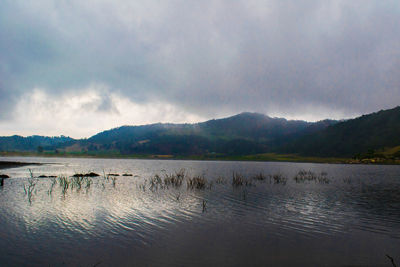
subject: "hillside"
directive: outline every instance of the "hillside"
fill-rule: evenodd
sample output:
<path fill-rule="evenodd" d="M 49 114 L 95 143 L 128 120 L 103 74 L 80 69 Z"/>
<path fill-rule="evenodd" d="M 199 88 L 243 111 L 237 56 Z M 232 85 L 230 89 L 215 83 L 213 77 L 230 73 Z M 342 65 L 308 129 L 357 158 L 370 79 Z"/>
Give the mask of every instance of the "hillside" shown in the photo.
<path fill-rule="evenodd" d="M 74 140 L 68 137 L 50 137 L 36 136 L 24 137 L 18 136 L 0 137 L 0 151 L 37 151 L 42 150 L 50 152 L 83 153 L 107 155 L 162 155 L 185 156 L 201 155 L 206 157 L 213 156 L 251 155 L 264 153 L 295 154 L 301 156 L 324 157 L 375 157 L 379 154 L 387 158 L 398 157 L 400 144 L 400 106 L 389 110 L 385 110 L 344 121 L 326 120 L 312 123 L 304 121 L 288 120 L 280 118 L 272 118 L 262 114 L 245 112 L 228 118 L 216 119 L 194 124 L 179 124 L 161 123 L 137 126 L 124 126 L 101 132 L 87 139 Z"/>
<path fill-rule="evenodd" d="M 280 147 L 278 151 L 284 153 L 297 153 L 310 156 L 344 156 L 351 157 L 360 154 L 364 154 L 373 151 L 383 150 L 400 145 L 400 107 L 387 110 L 382 110 L 378 112 L 362 116 L 351 120 L 343 121 L 316 132 L 307 134 Z"/>
<path fill-rule="evenodd" d="M 63 136 L 55 137 L 37 136 L 21 137 L 23 136 L 13 135 L 15 136 L 0 137 L 0 151 L 28 151 L 47 150 L 54 150 L 62 145 L 66 145 L 70 144 L 76 140 L 69 137 Z"/>
<path fill-rule="evenodd" d="M 276 140 L 283 137 L 288 136 L 298 135 L 307 130 L 316 123 L 301 121 L 289 121 L 285 119 L 277 118 L 271 118 L 265 115 L 256 113 L 243 113 L 223 119 L 211 120 L 202 123 L 192 124 L 157 124 L 138 126 L 125 126 L 102 132 L 88 139 L 85 147 L 90 151 L 100 151 L 111 150 L 118 151 L 123 154 L 154 154 L 195 155 L 211 153 L 240 155 L 241 154 L 249 154 L 262 153 L 271 150 Z"/>

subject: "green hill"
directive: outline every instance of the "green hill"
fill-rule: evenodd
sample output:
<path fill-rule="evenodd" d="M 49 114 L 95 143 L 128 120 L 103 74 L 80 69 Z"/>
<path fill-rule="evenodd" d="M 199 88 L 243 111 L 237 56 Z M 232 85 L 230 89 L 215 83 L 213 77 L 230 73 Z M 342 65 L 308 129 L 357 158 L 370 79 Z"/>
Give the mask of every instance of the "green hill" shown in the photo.
<path fill-rule="evenodd" d="M 26 137 L 19 136 L 15 134 L 14 136 L 0 137 L 0 151 L 26 151 L 49 150 L 54 150 L 62 145 L 72 144 L 75 140 L 69 137 L 64 136 L 54 137 L 37 136 L 37 135 Z"/>
<path fill-rule="evenodd" d="M 102 132 L 90 138 L 86 142 L 86 148 L 90 151 L 104 151 L 111 150 L 118 151 L 123 154 L 161 154 L 184 155 L 198 155 L 211 153 L 240 155 L 247 154 L 261 153 L 269 150 L 275 140 L 283 136 L 287 136 L 300 133 L 313 124 L 303 121 L 290 121 L 278 118 L 271 118 L 262 114 L 254 113 L 243 113 L 227 118 L 207 121 L 202 123 L 192 124 L 157 124 L 137 126 L 125 126 Z"/>
<path fill-rule="evenodd" d="M 342 156 L 350 157 L 359 154 L 364 154 L 372 151 L 383 150 L 400 145 L 400 107 L 387 110 L 382 110 L 378 112 L 366 115 L 353 119 L 343 121 L 325 128 L 320 131 L 315 132 L 296 139 L 284 145 L 277 150 L 284 153 L 298 153 L 303 155 L 316 156 Z"/>
<path fill-rule="evenodd" d="M 323 157 L 350 157 L 371 158 L 375 157 L 392 158 L 400 158 L 400 107 L 388 110 L 384 110 L 349 120 L 339 122 L 331 120 L 326 120 L 312 123 L 310 122 L 272 118 L 262 114 L 245 112 L 228 118 L 210 120 L 205 122 L 193 124 L 156 124 L 136 126 L 124 126 L 101 132 L 87 139 L 74 140 L 68 137 L 48 137 L 38 136 L 24 137 L 18 136 L 0 137 L 0 151 L 55 151 L 71 153 L 86 153 L 94 155 L 158 155 L 218 157 L 252 155 L 267 153 L 289 154 L 302 156 Z"/>

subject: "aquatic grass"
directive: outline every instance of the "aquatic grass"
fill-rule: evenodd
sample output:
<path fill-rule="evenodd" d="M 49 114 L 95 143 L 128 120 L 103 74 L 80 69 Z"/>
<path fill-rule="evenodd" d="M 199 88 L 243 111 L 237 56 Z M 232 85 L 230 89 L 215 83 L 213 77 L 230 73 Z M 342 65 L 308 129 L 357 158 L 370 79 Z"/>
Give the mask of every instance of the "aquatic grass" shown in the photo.
<path fill-rule="evenodd" d="M 203 213 L 207 211 L 207 202 L 204 198 L 202 201 L 202 211 Z"/>
<path fill-rule="evenodd" d="M 103 168 L 103 179 L 108 181 L 109 180 L 109 176 L 107 173 L 107 176 L 105 172 Z"/>
<path fill-rule="evenodd" d="M 29 196 L 28 197 L 28 200 L 30 204 L 32 203 L 33 193 L 37 191 L 35 191 L 36 182 L 37 182 L 35 178 L 31 169 L 28 169 L 30 174 L 30 177 L 27 179 L 28 183 L 26 186 L 24 183 L 24 189 L 25 195 Z"/>
<path fill-rule="evenodd" d="M 139 190 L 140 188 L 144 193 L 146 190 L 146 182 L 145 180 L 144 184 L 139 184 L 138 188 L 139 186 Z"/>
<path fill-rule="evenodd" d="M 313 181 L 315 182 L 328 184 L 330 181 L 330 179 L 326 176 L 329 175 L 325 172 L 322 172 L 318 175 L 311 171 L 300 170 L 295 176 L 294 179 L 296 182 L 297 183 L 301 183 Z"/>
<path fill-rule="evenodd" d="M 232 186 L 236 187 L 246 185 L 244 186 L 249 186 L 253 185 L 252 181 L 244 177 L 242 174 L 233 172 L 232 179 Z"/>
<path fill-rule="evenodd" d="M 233 172 L 232 179 L 232 185 L 235 186 L 241 186 L 243 185 L 245 180 L 244 176 L 238 173 Z"/>
<path fill-rule="evenodd" d="M 87 188 L 88 190 L 93 182 L 92 179 L 88 178 L 90 177 L 85 177 L 86 190 Z"/>
<path fill-rule="evenodd" d="M 198 175 L 200 176 L 196 176 L 187 179 L 187 188 L 190 189 L 197 189 L 201 190 L 206 188 L 207 184 L 207 179 L 203 176 L 202 176 Z M 211 188 L 210 186 L 209 188 Z"/>
<path fill-rule="evenodd" d="M 71 184 L 71 189 L 76 188 L 77 188 L 77 192 L 78 191 L 81 189 L 84 178 L 85 177 L 80 176 L 82 177 L 72 177 Z"/>
<path fill-rule="evenodd" d="M 260 173 L 257 174 L 253 176 L 253 179 L 259 181 L 264 181 L 266 180 L 267 176 L 260 172 Z"/>
<path fill-rule="evenodd" d="M 54 186 L 58 183 L 57 182 L 56 178 L 52 177 L 51 179 L 50 177 L 51 182 L 50 189 L 48 191 L 48 195 L 52 195 L 53 190 Z"/>
<path fill-rule="evenodd" d="M 173 174 L 171 175 L 165 174 L 164 181 L 164 185 L 168 186 L 171 185 L 175 187 L 180 187 L 182 184 L 184 177 L 184 175 Z"/>
<path fill-rule="evenodd" d="M 112 184 L 115 189 L 117 177 L 115 176 L 111 176 Z"/>
<path fill-rule="evenodd" d="M 153 191 L 155 188 L 156 190 L 160 187 L 161 188 L 163 188 L 163 182 L 161 178 L 158 174 L 155 174 L 154 176 L 150 178 L 150 185 L 149 189 Z"/>
<path fill-rule="evenodd" d="M 66 192 L 67 193 L 69 186 L 70 188 L 71 181 L 65 176 L 59 176 L 59 184 L 61 188 L 63 196 L 65 197 Z"/>
<path fill-rule="evenodd" d="M 387 254 L 386 253 L 386 257 L 390 260 L 393 267 L 397 267 L 397 265 L 395 263 L 394 258 Z"/>
<path fill-rule="evenodd" d="M 320 183 L 328 184 L 330 183 L 330 179 L 326 177 L 322 176 L 318 176 L 320 177 L 317 177 L 317 181 Z"/>
<path fill-rule="evenodd" d="M 215 180 L 216 184 L 226 184 L 227 182 L 227 180 L 223 177 L 221 176 L 219 177 Z"/>
<path fill-rule="evenodd" d="M 287 181 L 287 179 L 283 174 L 279 173 L 275 174 L 274 174 L 270 176 L 274 182 L 274 184 L 280 184 L 285 185 Z"/>
<path fill-rule="evenodd" d="M 184 180 L 183 179 L 185 178 L 186 174 L 186 170 L 183 168 L 181 169 L 174 174 L 178 177 L 177 178 Z"/>
<path fill-rule="evenodd" d="M 316 176 L 313 172 L 309 171 L 301 170 L 295 175 L 294 180 L 298 183 L 308 181 L 312 181 L 316 180 L 317 177 Z"/>

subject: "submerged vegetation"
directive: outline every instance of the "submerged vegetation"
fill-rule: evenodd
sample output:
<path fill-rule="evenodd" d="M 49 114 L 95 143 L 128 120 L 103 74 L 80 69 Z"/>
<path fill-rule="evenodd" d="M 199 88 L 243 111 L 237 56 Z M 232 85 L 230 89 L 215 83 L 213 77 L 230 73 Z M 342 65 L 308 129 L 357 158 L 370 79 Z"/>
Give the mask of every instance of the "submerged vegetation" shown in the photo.
<path fill-rule="evenodd" d="M 188 188 L 191 189 L 195 189 L 202 190 L 206 188 L 208 186 L 211 190 L 211 183 L 208 183 L 207 179 L 203 176 L 196 176 L 192 178 L 188 178 L 187 185 Z"/>
<path fill-rule="evenodd" d="M 276 173 L 278 174 L 275 174 L 269 177 L 274 181 L 274 184 L 281 184 L 285 185 L 287 181 L 287 177 L 286 177 L 282 174 L 280 173 Z"/>
<path fill-rule="evenodd" d="M 32 170 L 30 169 L 28 169 L 30 174 L 30 176 L 27 180 L 28 183 L 25 185 L 24 183 L 24 189 L 25 195 L 27 195 L 29 203 L 31 204 L 32 203 L 33 193 L 36 192 L 35 189 L 36 183 L 37 181 L 33 174 Z"/>
<path fill-rule="evenodd" d="M 173 199 L 178 202 L 182 202 L 185 198 L 184 189 L 182 189 L 182 185 L 186 184 L 186 192 L 196 191 L 199 193 L 208 190 L 212 190 L 214 182 L 219 187 L 226 185 L 228 181 L 225 177 L 219 176 L 215 178 L 207 179 L 204 174 L 200 175 L 190 175 L 185 169 L 181 169 L 169 174 L 163 170 L 164 174 L 154 174 L 148 179 L 138 179 L 138 175 L 132 175 L 113 173 L 107 173 L 103 170 L 103 175 L 101 176 L 94 172 L 82 173 L 77 173 L 68 177 L 64 175 L 58 176 L 46 176 L 42 175 L 35 177 L 30 169 L 30 176 L 24 184 L 24 191 L 29 203 L 32 204 L 33 198 L 37 191 L 37 183 L 40 181 L 49 181 L 49 186 L 47 190 L 47 194 L 52 197 L 55 191 L 60 192 L 64 200 L 70 193 L 88 193 L 93 184 L 102 190 L 94 192 L 100 192 L 106 189 L 109 184 L 109 190 L 118 190 L 116 186 L 118 177 L 121 176 L 125 179 L 133 179 L 137 185 L 138 189 L 144 192 L 149 191 L 154 192 L 161 190 L 176 190 Z M 241 190 L 240 199 L 245 202 L 249 196 L 248 187 L 267 186 L 267 184 L 285 186 L 289 181 L 287 176 L 282 173 L 278 173 L 268 174 L 260 172 L 247 176 L 238 172 L 232 172 L 231 186 L 236 190 Z M 312 182 L 320 184 L 329 184 L 331 180 L 326 172 L 316 173 L 310 170 L 300 170 L 294 175 L 293 180 L 296 184 L 301 183 L 308 183 Z M 207 200 L 203 196 L 201 207 L 202 212 L 207 211 Z M 347 178 L 342 180 L 344 184 L 351 184 L 351 179 Z M 119 188 L 123 188 L 123 184 Z M 59 186 L 57 190 L 56 184 Z M 44 179 L 37 179 L 40 177 Z"/>
<path fill-rule="evenodd" d="M 300 170 L 293 179 L 297 182 L 295 183 L 301 183 L 313 181 L 315 182 L 328 184 L 330 181 L 328 177 L 326 172 L 322 172 L 319 174 L 315 174 L 314 172 L 310 171 Z"/>
<path fill-rule="evenodd" d="M 243 174 L 233 172 L 232 177 L 232 186 L 236 187 L 246 185 L 244 186 L 248 186 L 252 185 L 252 183 L 251 179 L 249 179 L 245 178 Z"/>

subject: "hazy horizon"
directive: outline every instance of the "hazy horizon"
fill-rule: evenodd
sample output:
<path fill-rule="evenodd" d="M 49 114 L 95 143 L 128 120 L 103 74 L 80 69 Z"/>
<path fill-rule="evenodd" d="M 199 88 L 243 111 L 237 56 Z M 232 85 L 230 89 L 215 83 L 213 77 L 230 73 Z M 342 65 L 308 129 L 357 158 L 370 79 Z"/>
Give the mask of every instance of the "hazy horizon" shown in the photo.
<path fill-rule="evenodd" d="M 38 134 L 37 133 L 29 134 L 25 135 L 16 133 L 14 134 L 7 135 L 7 136 L 11 136 L 16 135 L 24 137 L 35 136 L 62 137 L 60 136 L 70 137 L 74 139 L 82 139 L 89 138 L 94 135 L 103 131 L 105 131 L 117 128 L 124 126 L 142 126 L 156 124 L 160 123 L 163 124 L 193 124 L 205 122 L 211 120 L 215 120 L 227 118 L 235 116 L 240 114 L 247 113 L 254 113 L 264 115 L 271 118 L 276 119 L 285 119 L 289 121 L 293 120 L 295 121 L 316 122 L 326 120 L 347 120 L 352 119 L 358 117 L 358 116 L 354 117 L 344 118 L 335 119 L 327 118 L 320 120 L 305 120 L 293 118 L 287 118 L 275 116 L 271 116 L 267 114 L 256 112 L 255 112 L 244 111 L 239 113 L 235 114 L 228 115 L 228 116 L 212 118 L 199 121 L 189 122 L 182 121 L 180 122 L 172 122 L 168 121 L 162 122 L 156 122 L 140 124 L 126 124 L 104 129 L 102 129 L 88 136 L 83 136 L 77 137 L 69 135 L 64 134 L 62 133 L 54 135 Z M 363 115 L 367 115 L 365 114 L 360 114 Z M 1 138 L 3 136 L 1 135 L 0 135 Z"/>

